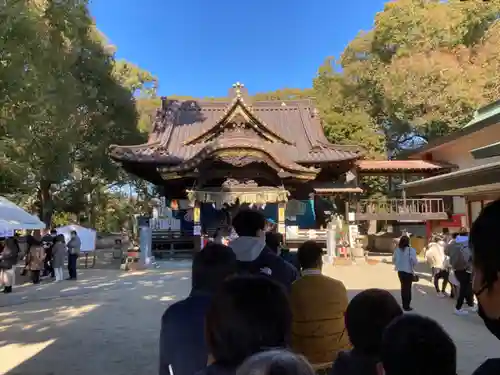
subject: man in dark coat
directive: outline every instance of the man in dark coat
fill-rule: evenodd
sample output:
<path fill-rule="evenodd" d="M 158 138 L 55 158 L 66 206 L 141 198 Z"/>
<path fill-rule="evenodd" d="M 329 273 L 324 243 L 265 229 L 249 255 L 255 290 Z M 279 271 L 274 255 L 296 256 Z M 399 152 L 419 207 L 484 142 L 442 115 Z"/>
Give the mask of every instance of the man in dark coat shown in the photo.
<path fill-rule="evenodd" d="M 213 294 L 229 276 L 236 274 L 237 268 L 236 256 L 230 248 L 221 244 L 212 243 L 206 245 L 200 252 L 195 255 L 192 266 L 192 289 L 190 294 L 187 298 L 168 307 L 162 317 L 160 339 L 160 354 L 159 375 L 193 375 L 206 367 L 208 360 L 208 351 L 205 341 L 205 315 L 211 301 Z"/>

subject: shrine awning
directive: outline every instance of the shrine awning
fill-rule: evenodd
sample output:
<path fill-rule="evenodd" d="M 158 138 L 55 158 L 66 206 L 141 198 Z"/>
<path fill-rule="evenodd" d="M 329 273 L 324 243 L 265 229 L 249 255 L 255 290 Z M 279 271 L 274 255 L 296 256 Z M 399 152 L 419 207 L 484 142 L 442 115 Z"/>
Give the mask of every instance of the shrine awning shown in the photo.
<path fill-rule="evenodd" d="M 492 157 L 496 157 L 500 156 L 500 142 L 492 144 L 482 147 L 469 151 L 475 159 L 484 159 Z"/>
<path fill-rule="evenodd" d="M 315 194 L 320 195 L 328 195 L 338 193 L 362 193 L 363 189 L 353 183 L 331 182 L 326 182 L 324 183 L 317 183 L 312 186 Z"/>
<path fill-rule="evenodd" d="M 445 174 L 419 180 L 400 185 L 405 189 L 408 196 L 434 195 L 438 196 L 449 195 L 454 195 L 458 196 L 500 190 L 500 161 L 486 164 L 460 170 Z"/>
<path fill-rule="evenodd" d="M 237 203 L 242 204 L 255 204 L 278 203 L 287 202 L 290 194 L 289 191 L 283 188 L 273 187 L 250 187 L 246 188 L 222 189 L 212 189 L 186 190 L 188 199 L 192 203 L 197 201 L 203 203 L 212 203 L 219 208 L 223 207 L 225 204 L 232 205 Z"/>

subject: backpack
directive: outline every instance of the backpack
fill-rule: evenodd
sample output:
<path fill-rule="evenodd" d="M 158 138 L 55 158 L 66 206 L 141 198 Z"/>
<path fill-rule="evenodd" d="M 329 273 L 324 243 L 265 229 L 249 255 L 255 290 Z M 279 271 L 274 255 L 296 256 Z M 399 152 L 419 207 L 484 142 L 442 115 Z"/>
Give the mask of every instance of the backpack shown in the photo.
<path fill-rule="evenodd" d="M 461 243 L 456 243 L 456 242 L 450 246 L 453 246 L 453 248 L 450 252 L 450 264 L 454 270 L 464 270 L 468 269 L 471 259 L 470 251 L 467 244 Z"/>

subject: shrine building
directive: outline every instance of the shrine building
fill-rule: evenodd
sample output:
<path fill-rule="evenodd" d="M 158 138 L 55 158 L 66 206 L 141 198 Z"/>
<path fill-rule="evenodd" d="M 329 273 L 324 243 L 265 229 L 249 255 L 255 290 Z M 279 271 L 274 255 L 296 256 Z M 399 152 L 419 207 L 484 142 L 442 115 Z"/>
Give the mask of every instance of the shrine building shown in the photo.
<path fill-rule="evenodd" d="M 359 199 L 364 191 L 359 178 L 368 175 L 383 175 L 404 182 L 408 176 L 430 177 L 449 171 L 451 166 L 426 160 L 386 161 L 364 160 L 364 150 L 356 145 L 338 145 L 330 143 L 325 136 L 318 111 L 309 99 L 292 100 L 252 101 L 243 85 L 237 82 L 229 91 L 227 101 L 170 100 L 162 97 L 162 105 L 157 111 L 147 143 L 133 146 L 117 145 L 110 146 L 110 156 L 127 171 L 160 187 L 162 192 L 162 204 L 184 212 L 191 210 L 191 223 L 175 229 L 182 238 L 196 236 L 228 225 L 235 207 L 250 205 L 261 208 L 267 217 L 277 222 L 280 232 L 286 233 L 287 227 L 297 230 L 320 230 L 334 212 L 352 220 L 442 220 L 448 217 L 443 200 L 438 198 L 407 199 L 403 191 L 394 199 L 379 200 Z"/>

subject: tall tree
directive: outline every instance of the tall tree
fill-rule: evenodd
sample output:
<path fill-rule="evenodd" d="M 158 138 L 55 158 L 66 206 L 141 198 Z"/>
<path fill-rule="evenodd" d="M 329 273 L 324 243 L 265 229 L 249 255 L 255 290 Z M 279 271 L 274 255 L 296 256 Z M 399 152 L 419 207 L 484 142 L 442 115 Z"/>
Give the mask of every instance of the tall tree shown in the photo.
<path fill-rule="evenodd" d="M 87 1 L 81 0 L 56 1 L 48 0 L 43 2 L 15 0 L 8 0 L 0 9 L 0 62 L 6 69 L 0 69 L 0 102 L 2 110 L 0 117 L 0 144 L 5 156 L 0 162 L 0 182 L 13 180 L 13 174 L 21 180 L 28 194 L 35 190 L 40 216 L 48 225 L 54 208 L 53 195 L 54 188 L 65 189 L 71 182 L 71 177 L 75 169 L 79 171 L 81 191 L 90 191 L 104 182 L 117 178 L 117 168 L 112 165 L 106 154 L 109 143 L 136 143 L 140 137 L 137 127 L 137 114 L 133 98 L 133 93 L 156 89 L 156 79 L 146 72 L 141 71 L 134 65 L 123 62 L 115 63 L 111 48 L 104 44 L 104 39 L 95 27 L 88 13 Z M 16 169 L 4 167 L 10 165 L 22 166 Z"/>
<path fill-rule="evenodd" d="M 387 3 L 383 12 L 377 14 L 374 28 L 368 32 L 359 34 L 346 48 L 340 60 L 342 71 L 340 77 L 343 95 L 356 105 L 359 111 L 366 113 L 380 131 L 384 132 L 388 147 L 396 152 L 400 149 L 410 147 L 413 141 L 422 142 L 447 133 L 461 126 L 469 120 L 474 109 L 498 98 L 499 80 L 496 73 L 500 59 L 500 28 L 498 17 L 500 10 L 500 1 L 496 0 L 487 2 L 450 0 L 445 2 L 437 0 L 400 0 Z"/>

